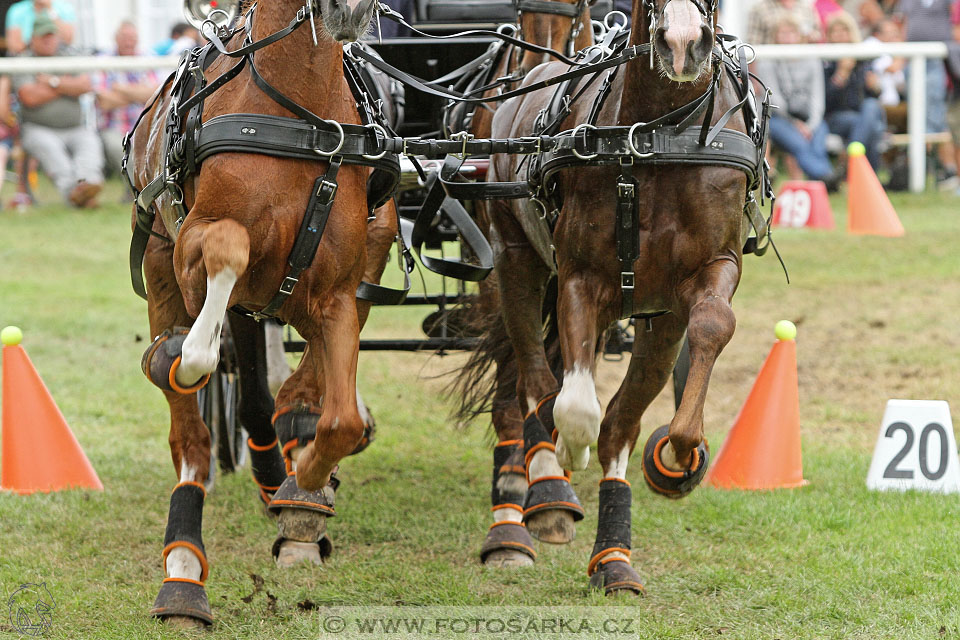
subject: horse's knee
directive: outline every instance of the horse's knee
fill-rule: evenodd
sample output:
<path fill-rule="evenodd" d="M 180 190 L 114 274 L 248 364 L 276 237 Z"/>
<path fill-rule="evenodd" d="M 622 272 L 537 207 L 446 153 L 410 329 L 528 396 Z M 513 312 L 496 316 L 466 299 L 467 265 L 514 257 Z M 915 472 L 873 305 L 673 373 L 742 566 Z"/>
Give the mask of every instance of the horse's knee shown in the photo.
<path fill-rule="evenodd" d="M 204 230 L 202 242 L 204 265 L 210 278 L 215 276 L 225 269 L 230 269 L 237 277 L 246 270 L 249 259 L 250 245 L 249 234 L 244 226 L 232 219 L 224 218 L 210 224 Z"/>
<path fill-rule="evenodd" d="M 699 301 L 692 307 L 688 324 L 688 334 L 691 350 L 691 357 L 696 353 L 716 357 L 733 336 L 736 325 L 735 315 L 728 301 L 723 297 L 712 295 Z"/>

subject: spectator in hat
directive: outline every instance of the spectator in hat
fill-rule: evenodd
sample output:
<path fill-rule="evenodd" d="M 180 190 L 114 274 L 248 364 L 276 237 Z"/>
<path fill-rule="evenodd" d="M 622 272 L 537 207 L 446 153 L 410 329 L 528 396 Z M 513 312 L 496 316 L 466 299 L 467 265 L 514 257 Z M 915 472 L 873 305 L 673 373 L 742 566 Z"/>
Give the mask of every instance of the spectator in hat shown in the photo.
<path fill-rule="evenodd" d="M 76 21 L 76 13 L 72 4 L 65 0 L 22 0 L 13 4 L 8 10 L 5 23 L 7 51 L 9 55 L 16 55 L 25 50 L 31 40 L 35 21 L 39 16 L 44 15 L 53 20 L 61 41 L 68 46 L 73 40 Z"/>
<path fill-rule="evenodd" d="M 67 201 L 77 207 L 85 208 L 95 206 L 95 197 L 102 188 L 103 154 L 100 140 L 95 132 L 84 126 L 80 96 L 92 90 L 91 81 L 88 75 L 54 75 L 39 73 L 15 75 L 13 79 L 13 87 L 20 101 L 21 141 L 24 150 L 39 161 L 41 166 Z M 20 57 L 44 57 L 72 55 L 60 39 L 57 24 L 53 18 L 41 13 L 33 25 L 30 47 Z"/>
<path fill-rule="evenodd" d="M 98 129 L 104 149 L 107 168 L 111 174 L 119 174 L 122 157 L 122 139 L 132 128 L 144 106 L 156 90 L 159 83 L 155 71 L 145 71 L 107 72 L 100 74 L 96 89 L 96 99 L 98 110 Z M 137 56 L 139 38 L 136 26 L 130 21 L 122 22 L 115 35 L 116 48 L 115 56 Z"/>

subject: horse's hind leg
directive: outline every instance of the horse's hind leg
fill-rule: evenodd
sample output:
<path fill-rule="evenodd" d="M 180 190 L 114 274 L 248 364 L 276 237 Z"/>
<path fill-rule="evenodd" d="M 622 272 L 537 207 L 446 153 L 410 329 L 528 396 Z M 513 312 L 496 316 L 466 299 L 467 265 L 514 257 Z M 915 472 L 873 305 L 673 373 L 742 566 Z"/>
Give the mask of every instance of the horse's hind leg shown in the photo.
<path fill-rule="evenodd" d="M 631 533 L 631 486 L 626 480 L 627 463 L 639 435 L 642 415 L 669 379 L 683 336 L 682 320 L 671 314 L 652 320 L 653 331 L 637 331 L 628 373 L 609 405 L 600 430 L 597 451 L 603 472 L 599 495 L 597 537 L 588 569 L 592 586 L 604 589 L 607 594 L 622 590 L 640 592 L 642 588 L 640 577 L 630 565 Z"/>
<path fill-rule="evenodd" d="M 706 471 L 708 453 L 704 442 L 703 411 L 710 376 L 717 358 L 734 333 L 736 321 L 730 302 L 740 279 L 739 260 L 723 257 L 708 264 L 696 277 L 689 280 L 680 292 L 681 299 L 689 311 L 687 332 L 690 348 L 690 368 L 680 405 L 666 433 L 654 432 L 644 448 L 644 463 L 645 475 L 652 488 L 670 497 L 683 497 L 699 483 Z"/>
<path fill-rule="evenodd" d="M 183 394 L 172 391 L 163 391 L 170 408 L 171 423 L 169 439 L 172 458 L 179 480 L 171 496 L 163 551 L 165 579 L 150 614 L 177 626 L 198 626 L 212 622 L 211 612 L 203 584 L 208 575 L 208 566 L 202 541 L 202 513 L 205 491 L 203 484 L 208 477 L 210 456 L 210 435 L 202 421 L 195 394 Z M 172 246 L 151 238 L 144 260 L 148 289 L 148 305 L 151 333 L 160 335 L 178 326 L 188 325 L 190 321 L 173 272 Z M 152 344 L 147 354 L 155 350 Z"/>

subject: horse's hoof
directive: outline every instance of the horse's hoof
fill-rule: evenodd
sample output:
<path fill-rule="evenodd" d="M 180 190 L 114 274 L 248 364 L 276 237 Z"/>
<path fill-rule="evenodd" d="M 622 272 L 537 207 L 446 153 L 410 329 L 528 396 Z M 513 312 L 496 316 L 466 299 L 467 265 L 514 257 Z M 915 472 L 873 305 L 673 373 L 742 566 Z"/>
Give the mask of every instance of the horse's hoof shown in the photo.
<path fill-rule="evenodd" d="M 605 595 L 610 596 L 619 593 L 633 593 L 640 596 L 645 592 L 640 577 L 628 562 L 618 559 L 600 563 L 590 579 L 590 586 L 596 589 L 603 589 Z"/>
<path fill-rule="evenodd" d="M 586 469 L 589 464 L 590 456 L 590 450 L 589 446 L 581 448 L 578 452 L 567 447 L 566 442 L 562 435 L 558 435 L 555 450 L 555 454 L 558 464 L 564 469 L 571 471 L 580 471 Z"/>
<path fill-rule="evenodd" d="M 481 562 L 486 566 L 493 567 L 507 567 L 530 566 L 535 562 L 536 554 L 531 537 L 525 526 L 517 522 L 503 521 L 495 523 L 490 527 L 480 553 Z"/>
<path fill-rule="evenodd" d="M 204 587 L 201 583 L 191 580 L 167 578 L 162 585 L 150 614 L 168 623 L 178 625 L 178 628 L 199 628 L 213 623 L 212 614 Z"/>
<path fill-rule="evenodd" d="M 648 486 L 655 492 L 669 498 L 676 499 L 682 498 L 689 494 L 702 480 L 706 472 L 709 462 L 709 451 L 704 440 L 694 451 L 690 469 L 683 471 L 676 471 L 667 467 L 661 457 L 663 448 L 669 441 L 668 433 L 669 425 L 663 425 L 651 434 L 644 447 L 642 462 L 644 477 Z"/>
<path fill-rule="evenodd" d="M 144 353 L 141 360 L 141 368 L 148 380 L 158 387 L 166 391 L 174 391 L 180 394 L 190 394 L 194 393 L 207 384 L 210 378 L 210 374 L 206 375 L 189 387 L 184 387 L 176 382 L 176 373 L 181 361 L 183 344 L 190 330 L 183 327 L 176 327 L 172 330 L 167 330 L 157 337 Z"/>
<path fill-rule="evenodd" d="M 501 549 L 490 552 L 483 563 L 485 567 L 496 568 L 511 568 L 533 566 L 535 561 L 526 554 L 519 551 L 507 549 Z"/>
<path fill-rule="evenodd" d="M 322 565 L 323 561 L 320 551 L 320 546 L 316 543 L 310 543 L 291 540 L 282 540 L 278 553 L 275 559 L 277 566 L 281 568 L 290 568 L 302 563 L 311 563 L 315 565 Z"/>
<path fill-rule="evenodd" d="M 536 512 L 525 517 L 525 524 L 530 534 L 539 541 L 551 544 L 567 544 L 575 539 L 576 532 L 574 514 L 570 511 L 559 509 L 550 509 Z"/>
<path fill-rule="evenodd" d="M 187 616 L 169 616 L 164 619 L 164 624 L 170 628 L 179 631 L 188 631 L 205 629 L 207 625 L 201 621 Z"/>

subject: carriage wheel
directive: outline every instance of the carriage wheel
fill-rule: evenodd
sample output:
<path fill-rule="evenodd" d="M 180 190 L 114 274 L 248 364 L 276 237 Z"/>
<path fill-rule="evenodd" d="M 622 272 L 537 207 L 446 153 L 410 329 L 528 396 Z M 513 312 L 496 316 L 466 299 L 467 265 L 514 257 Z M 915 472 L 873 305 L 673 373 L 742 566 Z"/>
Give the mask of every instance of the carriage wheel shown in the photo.
<path fill-rule="evenodd" d="M 233 355 L 233 346 L 232 337 L 229 332 L 229 324 L 224 322 L 221 343 L 221 357 L 217 369 L 213 372 L 207 385 L 198 392 L 198 402 L 202 418 L 211 434 L 211 469 L 209 483 L 212 487 L 215 463 L 219 463 L 220 470 L 227 472 L 234 471 L 245 463 L 247 454 L 246 442 L 247 436 L 238 419 L 239 393 L 238 373 Z"/>

